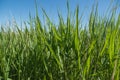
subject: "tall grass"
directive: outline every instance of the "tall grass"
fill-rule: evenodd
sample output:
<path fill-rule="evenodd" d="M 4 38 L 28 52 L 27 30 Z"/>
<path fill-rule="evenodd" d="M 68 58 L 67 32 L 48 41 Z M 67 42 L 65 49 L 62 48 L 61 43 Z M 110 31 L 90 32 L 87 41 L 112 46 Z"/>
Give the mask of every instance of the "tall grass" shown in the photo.
<path fill-rule="evenodd" d="M 77 6 L 76 11 L 75 10 L 76 15 L 73 19 L 70 15 L 69 6 L 69 4 L 67 4 L 68 10 L 67 23 L 64 22 L 62 15 L 58 14 L 59 19 L 59 23 L 57 27 L 50 19 L 47 15 L 44 9 L 42 9 L 44 14 L 46 17 L 46 22 L 45 26 L 49 27 L 46 30 L 45 28 L 42 24 L 38 15 L 37 13 L 35 19 L 30 16 L 29 23 L 25 22 L 25 29 L 21 30 L 17 24 L 18 23 L 14 23 L 14 29 L 12 28 L 7 29 L 7 31 L 4 27 L 1 27 L 0 36 L 0 80 L 54 80 L 119 80 L 120 72 L 120 14 L 116 21 L 115 20 L 116 18 L 114 13 L 108 18 L 104 17 L 100 18 L 97 9 L 93 9 L 90 15 L 89 23 L 87 28 L 82 28 L 80 27 L 81 21 L 79 17 L 79 6 Z"/>

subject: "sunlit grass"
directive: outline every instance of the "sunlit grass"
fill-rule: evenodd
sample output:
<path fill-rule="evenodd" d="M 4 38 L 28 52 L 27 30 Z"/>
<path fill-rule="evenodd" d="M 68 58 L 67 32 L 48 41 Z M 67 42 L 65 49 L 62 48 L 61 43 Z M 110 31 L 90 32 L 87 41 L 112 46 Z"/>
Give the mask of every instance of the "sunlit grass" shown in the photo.
<path fill-rule="evenodd" d="M 47 29 L 42 25 L 39 17 L 37 13 L 35 19 L 30 16 L 29 23 L 25 22 L 25 29 L 21 30 L 17 24 L 18 23 L 14 23 L 14 29 L 9 28 L 8 30 L 4 29 L 4 25 L 2 28 L 1 26 L 0 37 L 0 79 L 9 80 L 119 80 L 120 72 L 120 14 L 116 21 L 115 22 L 116 17 L 114 12 L 109 18 L 100 17 L 97 12 L 97 8 L 91 12 L 88 27 L 84 28 L 80 28 L 81 21 L 79 17 L 79 6 L 77 6 L 76 11 L 75 10 L 76 15 L 73 20 L 72 17 L 71 19 L 69 8 L 69 4 L 67 4 L 68 11 L 67 22 L 66 24 L 63 18 L 60 14 L 58 14 L 59 20 L 59 25 L 57 26 L 50 20 L 46 13 L 44 9 L 42 9 L 43 12 L 46 18 L 46 22 L 45 26 L 49 27 Z M 13 30 L 15 29 L 16 31 Z"/>

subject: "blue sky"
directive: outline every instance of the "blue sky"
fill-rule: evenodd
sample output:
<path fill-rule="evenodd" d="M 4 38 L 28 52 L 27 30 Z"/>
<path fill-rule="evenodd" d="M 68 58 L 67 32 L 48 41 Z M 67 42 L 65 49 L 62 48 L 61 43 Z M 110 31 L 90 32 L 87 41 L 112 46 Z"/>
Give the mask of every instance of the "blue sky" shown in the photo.
<path fill-rule="evenodd" d="M 0 24 L 5 24 L 8 20 L 12 21 L 13 19 L 14 17 L 15 19 L 19 24 L 22 21 L 28 21 L 29 15 L 29 11 L 34 18 L 35 14 L 35 1 L 33 0 L 0 0 Z M 46 12 L 50 18 L 50 19 L 56 23 L 58 22 L 57 11 L 60 10 L 59 12 L 63 15 L 64 19 L 67 19 L 65 18 L 67 14 L 66 1 L 68 0 L 37 0 L 38 9 L 39 13 L 39 15 L 42 21 L 43 21 L 43 14 L 40 8 L 44 8 Z M 80 12 L 80 16 L 81 15 L 83 11 L 84 13 L 83 20 L 84 24 L 88 19 L 89 14 L 91 10 L 92 4 L 93 6 L 95 0 L 69 0 L 70 6 L 71 11 L 74 11 L 77 4 L 78 4 L 80 8 L 79 7 L 80 11 L 79 9 Z M 98 0 L 98 9 L 100 14 L 102 15 L 106 11 L 109 6 L 109 5 L 112 0 Z M 117 13 L 117 14 L 120 13 L 120 8 L 118 8 Z M 120 0 L 115 0 L 115 2 L 120 3 Z"/>

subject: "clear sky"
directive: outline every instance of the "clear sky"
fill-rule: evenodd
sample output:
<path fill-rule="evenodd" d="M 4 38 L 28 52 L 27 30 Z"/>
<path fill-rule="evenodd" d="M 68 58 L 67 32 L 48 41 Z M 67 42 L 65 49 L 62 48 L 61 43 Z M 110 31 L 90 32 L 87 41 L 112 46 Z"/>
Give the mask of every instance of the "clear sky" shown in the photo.
<path fill-rule="evenodd" d="M 13 17 L 15 18 L 18 23 L 20 23 L 22 21 L 27 21 L 29 17 L 29 11 L 34 18 L 35 12 L 35 1 L 33 0 L 0 0 L 0 24 L 5 24 L 8 20 L 12 21 Z M 43 14 L 40 8 L 40 7 L 44 8 L 46 12 L 50 18 L 50 19 L 56 23 L 58 22 L 57 12 L 59 9 L 59 11 L 63 16 L 66 20 L 65 16 L 66 18 L 67 13 L 66 2 L 67 0 L 41 0 L 37 0 L 38 9 L 40 18 L 42 19 L 40 20 L 44 20 L 41 18 L 43 18 Z M 69 2 L 70 3 L 70 7 L 71 11 L 75 10 L 76 5 L 78 4 L 80 8 L 80 13 L 81 15 L 84 10 L 83 22 L 84 20 L 84 23 L 87 19 L 88 21 L 88 16 L 90 12 L 92 6 L 96 0 L 68 0 Z M 105 12 L 109 6 L 110 2 L 114 0 L 98 0 L 98 9 L 100 14 L 106 13 Z M 116 0 L 114 1 L 118 3 L 119 4 L 120 4 L 120 0 Z M 118 7 L 117 14 L 120 13 L 120 7 L 119 9 Z"/>

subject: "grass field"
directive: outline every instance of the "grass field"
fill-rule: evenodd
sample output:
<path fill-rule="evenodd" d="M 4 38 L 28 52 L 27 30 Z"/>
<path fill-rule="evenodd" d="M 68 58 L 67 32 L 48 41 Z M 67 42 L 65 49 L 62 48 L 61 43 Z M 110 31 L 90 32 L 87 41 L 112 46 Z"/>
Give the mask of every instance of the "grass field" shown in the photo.
<path fill-rule="evenodd" d="M 42 10 L 44 14 L 45 17 L 46 15 L 46 24 L 43 26 L 37 13 L 35 18 L 30 17 L 29 21 L 25 23 L 25 27 L 24 29 L 20 29 L 20 27 L 16 24 L 18 23 L 13 23 L 13 28 L 5 29 L 3 25 L 0 30 L 0 80 L 120 80 L 120 15 L 117 17 L 115 17 L 115 11 L 113 11 L 109 17 L 110 18 L 99 16 L 96 8 L 92 10 L 90 15 L 88 27 L 79 26 L 81 25 L 81 18 L 79 18 L 79 8 L 77 5 L 75 12 L 75 16 L 73 19 L 70 15 L 69 6 L 68 4 L 68 10 L 67 23 L 64 21 L 62 16 L 58 13 L 59 20 L 59 24 L 56 26 L 49 18 L 44 10 Z"/>

